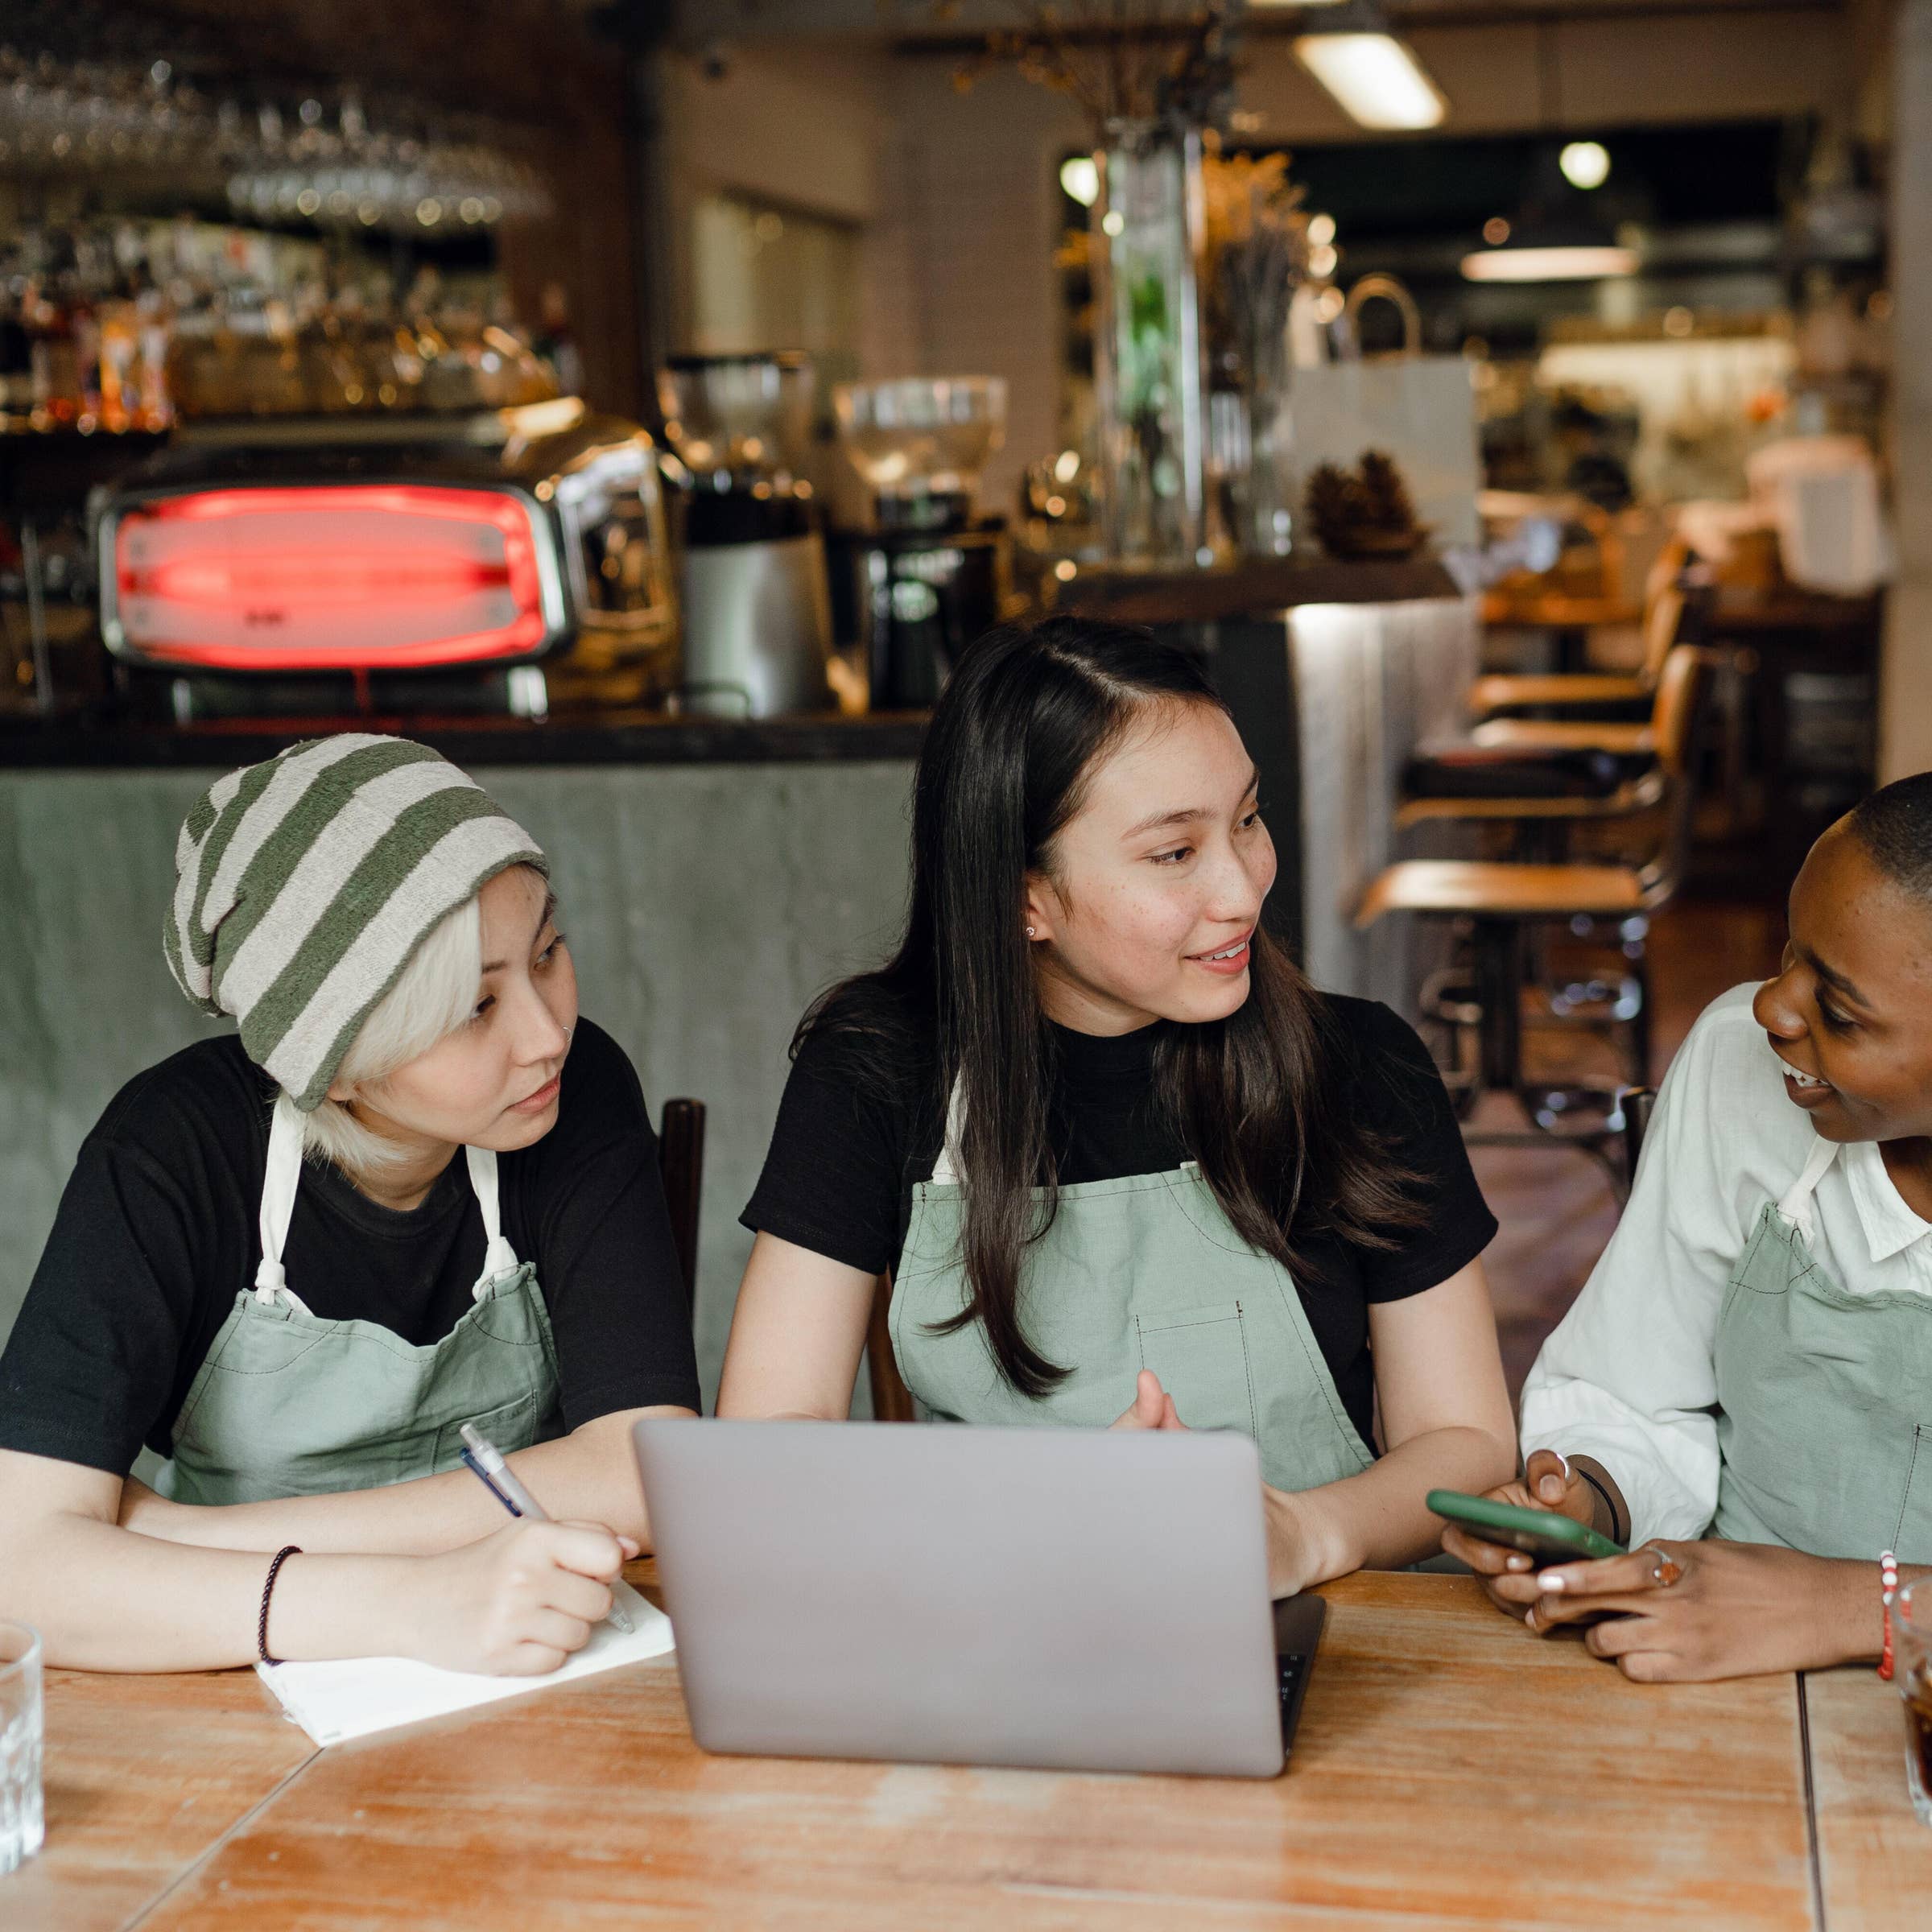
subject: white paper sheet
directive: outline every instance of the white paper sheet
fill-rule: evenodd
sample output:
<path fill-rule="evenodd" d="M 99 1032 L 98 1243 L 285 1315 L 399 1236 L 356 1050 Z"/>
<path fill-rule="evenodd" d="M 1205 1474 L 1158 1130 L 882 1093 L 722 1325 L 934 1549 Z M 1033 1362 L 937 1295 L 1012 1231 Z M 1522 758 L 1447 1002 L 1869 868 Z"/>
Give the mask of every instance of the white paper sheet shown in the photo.
<path fill-rule="evenodd" d="M 318 1744 L 324 1746 L 537 1690 L 667 1653 L 675 1646 L 670 1620 L 624 1583 L 617 1583 L 613 1593 L 631 1619 L 634 1629 L 627 1634 L 608 1622 L 597 1627 L 585 1647 L 547 1675 L 507 1677 L 455 1672 L 406 1658 L 378 1657 L 256 1665 L 258 1672 L 290 1715 Z"/>

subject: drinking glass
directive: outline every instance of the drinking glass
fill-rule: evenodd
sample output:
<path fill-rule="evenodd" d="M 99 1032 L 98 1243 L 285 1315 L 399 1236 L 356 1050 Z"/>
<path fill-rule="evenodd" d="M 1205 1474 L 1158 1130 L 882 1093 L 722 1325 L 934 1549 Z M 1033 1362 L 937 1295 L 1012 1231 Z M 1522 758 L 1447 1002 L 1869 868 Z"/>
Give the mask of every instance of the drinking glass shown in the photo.
<path fill-rule="evenodd" d="M 1896 1674 L 1905 1702 L 1908 1790 L 1920 1822 L 1932 1825 L 1932 1580 L 1923 1580 L 1898 1592 L 1892 1610 Z"/>
<path fill-rule="evenodd" d="M 12 1872 L 40 1848 L 44 1836 L 42 1786 L 43 1712 L 41 1646 L 39 1633 L 30 1626 L 0 1620 L 0 1875 Z"/>

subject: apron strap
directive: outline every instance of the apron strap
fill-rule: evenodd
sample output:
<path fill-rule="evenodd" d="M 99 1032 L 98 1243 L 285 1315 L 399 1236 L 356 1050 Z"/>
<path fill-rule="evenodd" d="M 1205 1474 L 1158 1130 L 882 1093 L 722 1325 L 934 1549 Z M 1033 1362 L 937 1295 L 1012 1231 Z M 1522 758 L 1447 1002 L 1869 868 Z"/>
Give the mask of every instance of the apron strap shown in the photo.
<path fill-rule="evenodd" d="M 259 1213 L 260 1256 L 254 1286 L 257 1302 L 272 1307 L 279 1297 L 303 1315 L 310 1311 L 287 1283 L 282 1258 L 302 1170 L 303 1129 L 299 1113 L 286 1092 L 279 1094 L 273 1109 Z"/>
<path fill-rule="evenodd" d="M 502 1232 L 497 1155 L 493 1150 L 467 1146 L 464 1149 L 473 1189 L 481 1212 L 486 1239 L 486 1251 L 482 1272 L 472 1290 L 473 1301 L 482 1302 L 497 1277 L 515 1271 L 521 1265 L 513 1247 Z"/>
<path fill-rule="evenodd" d="M 278 1096 L 272 1115 L 259 1216 L 260 1255 L 253 1290 L 258 1303 L 271 1307 L 279 1299 L 303 1315 L 312 1312 L 287 1284 L 282 1259 L 303 1167 L 303 1131 L 300 1114 L 285 1092 Z M 483 1272 L 472 1288 L 473 1300 L 482 1301 L 497 1277 L 515 1271 L 521 1265 L 513 1247 L 502 1232 L 497 1157 L 492 1150 L 466 1146 L 464 1152 L 487 1241 Z"/>
<path fill-rule="evenodd" d="M 946 1185 L 956 1184 L 959 1178 L 959 1150 L 961 1142 L 965 1118 L 962 1083 L 956 1076 L 949 1099 L 945 1137 L 939 1155 L 930 1178 L 931 1183 Z"/>
<path fill-rule="evenodd" d="M 1777 1204 L 1779 1213 L 1799 1229 L 1808 1241 L 1812 1236 L 1814 1224 L 1813 1197 L 1816 1187 L 1838 1155 L 1840 1144 L 1817 1137 L 1802 1172 Z"/>

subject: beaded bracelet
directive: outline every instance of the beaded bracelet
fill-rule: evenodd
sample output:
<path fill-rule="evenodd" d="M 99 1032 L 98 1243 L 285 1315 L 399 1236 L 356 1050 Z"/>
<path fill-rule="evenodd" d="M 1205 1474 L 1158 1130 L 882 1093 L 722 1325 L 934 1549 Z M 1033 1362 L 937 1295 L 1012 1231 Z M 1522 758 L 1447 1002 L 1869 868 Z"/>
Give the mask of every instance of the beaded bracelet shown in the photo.
<path fill-rule="evenodd" d="M 282 1548 L 273 1557 L 267 1572 L 262 1597 L 258 1624 L 258 1650 L 260 1662 L 274 1666 L 282 1661 L 270 1654 L 266 1641 L 270 1599 L 279 1573 L 287 1557 L 303 1553 L 299 1546 L 288 1546 Z"/>
<path fill-rule="evenodd" d="M 1883 1647 L 1877 1674 L 1882 1680 L 1892 1680 L 1894 1670 L 1893 1637 L 1891 1612 L 1898 1586 L 1897 1560 L 1894 1553 L 1886 1550 L 1879 1557 L 1883 1618 Z"/>

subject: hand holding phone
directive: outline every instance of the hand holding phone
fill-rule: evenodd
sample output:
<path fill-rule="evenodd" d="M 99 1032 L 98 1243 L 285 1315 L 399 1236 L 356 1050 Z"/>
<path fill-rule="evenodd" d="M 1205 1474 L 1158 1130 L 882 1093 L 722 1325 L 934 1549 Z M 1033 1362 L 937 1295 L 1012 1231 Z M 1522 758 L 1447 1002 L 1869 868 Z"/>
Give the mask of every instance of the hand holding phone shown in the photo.
<path fill-rule="evenodd" d="M 1535 1531 L 1521 1530 L 1533 1542 L 1527 1547 L 1505 1538 L 1493 1524 L 1451 1520 L 1443 1538 L 1443 1548 L 1471 1567 L 1497 1607 L 1519 1620 L 1525 1616 L 1541 1595 L 1536 1576 L 1550 1563 L 1571 1563 L 1592 1556 L 1592 1548 L 1567 1540 L 1571 1533 L 1587 1530 L 1604 1551 L 1616 1554 L 1616 1545 L 1594 1530 L 1596 1492 L 1561 1456 L 1546 1448 L 1531 1452 L 1524 1476 L 1471 1501 L 1488 1506 L 1511 1507 L 1532 1518 Z M 1534 1541 L 1538 1537 L 1564 1538 L 1559 1548 Z M 1428 1504 L 1435 1509 L 1439 1497 L 1432 1493 Z"/>
<path fill-rule="evenodd" d="M 1430 1510 L 1480 1541 L 1526 1554 L 1536 1567 L 1624 1554 L 1624 1547 L 1585 1524 L 1546 1508 L 1525 1506 L 1494 1496 L 1478 1496 L 1435 1489 L 1425 1499 Z"/>

